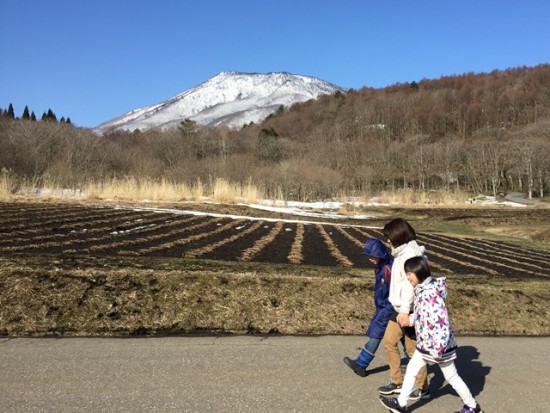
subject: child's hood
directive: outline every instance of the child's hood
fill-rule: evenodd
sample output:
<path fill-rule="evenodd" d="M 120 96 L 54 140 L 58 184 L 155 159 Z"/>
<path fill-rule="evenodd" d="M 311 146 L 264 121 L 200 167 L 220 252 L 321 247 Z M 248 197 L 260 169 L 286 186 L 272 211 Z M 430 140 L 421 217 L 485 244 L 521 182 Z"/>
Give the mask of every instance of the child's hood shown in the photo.
<path fill-rule="evenodd" d="M 427 291 L 431 295 L 436 296 L 434 295 L 440 296 L 445 301 L 447 297 L 447 292 L 446 277 L 435 278 L 429 277 L 421 284 L 416 287 L 418 289 L 417 293 L 420 293 L 422 291 Z"/>
<path fill-rule="evenodd" d="M 381 241 L 375 238 L 371 239 L 368 239 L 363 250 L 362 254 L 367 256 L 374 257 L 378 258 L 386 262 L 390 262 L 390 255 L 387 249 Z"/>

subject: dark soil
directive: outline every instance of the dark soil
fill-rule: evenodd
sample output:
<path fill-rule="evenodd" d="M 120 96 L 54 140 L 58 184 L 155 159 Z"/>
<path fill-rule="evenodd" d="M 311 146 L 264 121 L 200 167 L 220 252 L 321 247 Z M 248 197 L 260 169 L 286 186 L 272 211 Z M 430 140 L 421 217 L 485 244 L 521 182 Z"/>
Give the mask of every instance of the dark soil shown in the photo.
<path fill-rule="evenodd" d="M 39 203 L 0 203 L 0 254 L 6 255 L 14 253 L 35 254 L 49 253 L 71 255 L 86 254 L 104 256 L 124 254 L 163 257 L 181 257 L 188 251 L 214 244 L 247 228 L 257 221 L 243 220 L 242 228 L 230 227 L 233 219 L 190 215 L 82 205 Z M 499 275 L 511 278 L 550 279 L 550 254 L 546 251 L 517 246 L 503 241 L 445 235 L 423 230 L 419 235 L 420 244 L 426 245 L 427 256 L 447 273 L 459 275 Z M 322 225 L 341 254 L 358 268 L 371 268 L 362 253 L 362 248 L 339 231 L 336 224 L 362 245 L 369 236 L 381 238 L 381 231 L 362 227 L 357 228 L 345 225 L 357 225 L 358 221 L 350 219 L 343 224 L 329 219 Z M 302 248 L 303 260 L 301 264 L 330 267 L 341 265 L 330 250 L 315 224 L 306 224 Z M 521 217 L 528 220 L 541 219 L 541 211 L 490 211 L 476 210 L 467 214 L 460 210 L 438 210 L 443 220 L 456 221 L 486 221 L 488 225 L 505 220 L 519 222 Z M 268 233 L 274 226 L 273 222 L 265 220 L 256 231 L 206 253 L 201 258 L 228 261 L 238 261 L 243 252 Z M 287 222 L 272 242 L 252 257 L 253 261 L 286 264 L 296 232 L 296 224 Z M 253 210 L 245 207 L 212 205 L 206 204 L 199 207 L 217 213 L 243 215 L 247 212 L 273 218 L 293 218 L 270 212 Z M 429 218 L 436 212 L 418 209 L 417 214 Z M 205 236 L 190 242 L 177 242 L 200 234 Z M 148 247 L 165 246 L 148 253 Z M 227 225 L 227 229 L 217 233 L 209 234 Z M 193 227 L 201 222 L 206 224 L 197 229 Z M 364 221 L 365 226 L 372 225 L 372 221 Z M 417 224 L 426 226 L 418 219 Z"/>

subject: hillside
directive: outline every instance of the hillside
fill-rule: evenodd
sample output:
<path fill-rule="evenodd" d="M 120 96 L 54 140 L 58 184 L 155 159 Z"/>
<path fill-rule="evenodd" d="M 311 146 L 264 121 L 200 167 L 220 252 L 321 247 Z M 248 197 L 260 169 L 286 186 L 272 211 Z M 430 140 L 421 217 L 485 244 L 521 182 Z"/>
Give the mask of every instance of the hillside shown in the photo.
<path fill-rule="evenodd" d="M 550 189 L 550 64 L 477 74 L 466 74 L 391 86 L 379 89 L 367 88 L 329 95 L 284 107 L 261 122 L 237 129 L 196 125 L 191 128 L 126 132 L 117 131 L 101 136 L 63 124 L 2 119 L 0 123 L 0 166 L 18 179 L 35 181 L 46 176 L 60 185 L 79 189 L 84 183 L 131 177 L 137 180 L 166 181 L 212 187 L 218 178 L 243 186 L 252 185 L 265 197 L 299 200 L 318 200 L 337 197 L 373 196 L 383 193 L 410 193 L 409 202 L 441 202 L 449 194 L 463 203 L 470 195 L 483 193 L 498 196 L 508 191 L 521 193 L 527 198 L 544 197 Z"/>

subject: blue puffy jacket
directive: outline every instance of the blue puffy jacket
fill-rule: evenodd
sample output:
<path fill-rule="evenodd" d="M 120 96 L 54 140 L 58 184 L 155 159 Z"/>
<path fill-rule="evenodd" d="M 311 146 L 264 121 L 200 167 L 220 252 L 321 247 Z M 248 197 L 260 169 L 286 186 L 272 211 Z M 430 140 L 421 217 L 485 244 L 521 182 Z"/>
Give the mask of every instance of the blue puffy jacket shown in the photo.
<path fill-rule="evenodd" d="M 381 241 L 377 239 L 370 239 L 366 242 L 362 255 L 379 258 L 380 262 L 374 268 L 375 279 L 374 300 L 376 308 L 366 333 L 369 338 L 373 338 L 382 339 L 387 325 L 392 315 L 394 310 L 388 298 L 389 294 L 391 275 L 391 269 L 393 262 L 393 258 Z"/>

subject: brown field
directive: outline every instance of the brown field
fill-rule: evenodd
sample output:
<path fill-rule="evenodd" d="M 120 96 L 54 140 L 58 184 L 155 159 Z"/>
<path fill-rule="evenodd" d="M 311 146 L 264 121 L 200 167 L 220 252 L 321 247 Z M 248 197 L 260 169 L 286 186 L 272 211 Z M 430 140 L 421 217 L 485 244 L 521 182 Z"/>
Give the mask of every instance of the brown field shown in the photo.
<path fill-rule="evenodd" d="M 361 254 L 362 246 L 368 237 L 383 237 L 379 228 L 389 219 L 380 213 L 372 220 L 353 220 L 306 223 L 287 216 L 235 206 L 203 205 L 193 207 L 214 213 L 232 213 L 240 217 L 197 215 L 180 212 L 61 203 L 0 202 L 0 333 L 7 335 L 66 334 L 75 335 L 148 334 L 175 334 L 202 331 L 242 331 L 305 334 L 361 333 L 372 313 L 372 293 L 371 266 Z M 419 242 L 424 245 L 436 276 L 448 276 L 451 289 L 450 306 L 464 310 L 454 316 L 460 332 L 475 334 L 548 334 L 550 328 L 545 311 L 550 286 L 550 254 L 527 243 L 510 242 L 477 230 L 467 236 L 451 234 L 457 229 L 452 226 L 443 231 L 441 222 L 474 221 L 492 222 L 492 229 L 525 213 L 531 223 L 534 216 L 545 218 L 545 211 L 510 212 L 506 210 L 442 211 L 437 221 L 429 210 L 407 211 L 408 218 L 418 230 Z M 491 318 L 494 306 L 510 305 L 507 323 Z"/>

